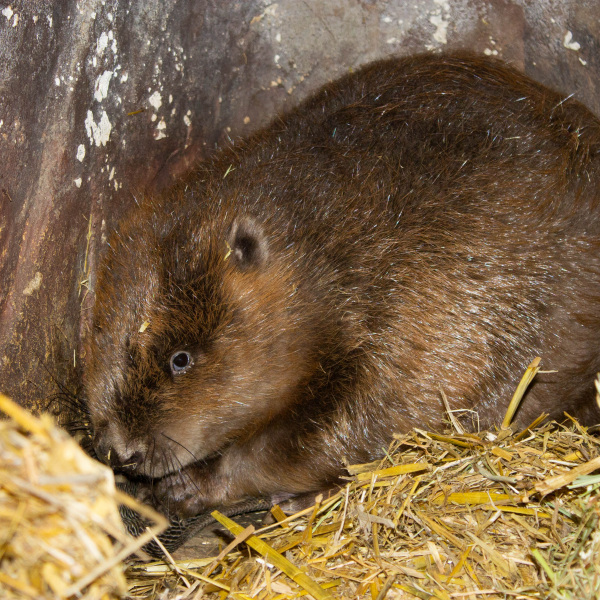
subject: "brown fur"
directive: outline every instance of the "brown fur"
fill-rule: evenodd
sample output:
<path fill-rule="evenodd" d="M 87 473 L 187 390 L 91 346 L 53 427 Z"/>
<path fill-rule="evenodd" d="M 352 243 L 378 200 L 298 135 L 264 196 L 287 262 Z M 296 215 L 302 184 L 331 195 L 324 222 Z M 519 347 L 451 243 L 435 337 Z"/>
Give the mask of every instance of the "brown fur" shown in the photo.
<path fill-rule="evenodd" d="M 85 386 L 99 453 L 134 474 L 160 478 L 154 489 L 164 504 L 183 515 L 258 494 L 278 499 L 331 487 L 344 472 L 344 464 L 371 460 L 381 455 L 394 433 L 417 427 L 440 429 L 445 417 L 439 389 L 444 390 L 453 408 L 476 408 L 482 428 L 499 423 L 522 371 L 535 356 L 541 356 L 543 368 L 557 373 L 538 376 L 515 419 L 523 426 L 544 411 L 559 419 L 565 410 L 588 423 L 599 418 L 592 379 L 600 367 L 600 124 L 588 110 L 494 61 L 465 55 L 416 57 L 375 63 L 322 89 L 297 109 L 233 148 L 224 149 L 165 195 L 147 199 L 120 224 L 99 274 Z M 180 349 L 189 352 L 194 364 L 183 374 L 171 374 L 170 357 Z"/>

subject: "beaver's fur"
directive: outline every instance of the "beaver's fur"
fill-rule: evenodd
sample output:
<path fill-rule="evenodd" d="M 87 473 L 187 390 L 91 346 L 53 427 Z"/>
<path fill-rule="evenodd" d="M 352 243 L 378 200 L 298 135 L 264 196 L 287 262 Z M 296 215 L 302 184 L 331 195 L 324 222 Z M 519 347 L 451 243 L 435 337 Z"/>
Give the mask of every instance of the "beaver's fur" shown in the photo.
<path fill-rule="evenodd" d="M 335 486 L 347 463 L 365 462 L 380 456 L 394 434 L 415 427 L 441 429 L 446 416 L 439 391 L 443 388 L 452 409 L 475 409 L 481 428 L 499 423 L 522 372 L 536 355 L 552 373 L 538 376 L 515 418 L 520 426 L 544 412 L 561 419 L 564 410 L 588 423 L 600 418 L 594 399 L 594 376 L 600 369 L 600 123 L 585 107 L 546 88 L 496 61 L 463 55 L 421 56 L 376 62 L 329 85 L 249 139 L 221 151 L 167 193 L 146 199 L 127 216 L 111 239 L 97 282 L 92 334 L 87 355 L 85 389 L 99 453 L 133 474 L 160 478 L 153 487 L 161 503 L 184 515 L 251 496 L 284 498 Z"/>

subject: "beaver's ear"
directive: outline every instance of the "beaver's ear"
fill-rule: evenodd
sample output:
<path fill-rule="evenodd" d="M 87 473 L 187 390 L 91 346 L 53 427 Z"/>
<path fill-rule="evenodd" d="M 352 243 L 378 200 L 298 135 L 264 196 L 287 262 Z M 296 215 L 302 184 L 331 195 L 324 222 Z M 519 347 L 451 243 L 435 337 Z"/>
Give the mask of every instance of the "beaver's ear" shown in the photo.
<path fill-rule="evenodd" d="M 262 227 L 256 220 L 251 217 L 245 216 L 236 219 L 231 226 L 228 237 L 228 243 L 231 250 L 231 257 L 242 271 L 261 267 L 266 263 L 268 256 L 268 243 Z"/>

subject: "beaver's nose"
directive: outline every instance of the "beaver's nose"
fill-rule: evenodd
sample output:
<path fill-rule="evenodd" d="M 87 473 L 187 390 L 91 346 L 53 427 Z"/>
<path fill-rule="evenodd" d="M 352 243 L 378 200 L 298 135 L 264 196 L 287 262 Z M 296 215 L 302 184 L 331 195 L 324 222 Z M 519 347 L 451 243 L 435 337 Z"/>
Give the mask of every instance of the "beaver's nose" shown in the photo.
<path fill-rule="evenodd" d="M 116 451 L 113 448 L 109 456 L 109 464 L 112 469 L 119 472 L 131 473 L 135 472 L 144 460 L 144 456 L 142 452 L 138 450 L 133 450 L 129 451 L 125 454 L 120 454 Z"/>
<path fill-rule="evenodd" d="M 143 445 L 139 442 L 125 440 L 119 433 L 116 427 L 107 426 L 97 429 L 94 435 L 94 448 L 99 459 L 116 471 L 131 473 L 136 471 L 143 462 L 145 455 Z"/>

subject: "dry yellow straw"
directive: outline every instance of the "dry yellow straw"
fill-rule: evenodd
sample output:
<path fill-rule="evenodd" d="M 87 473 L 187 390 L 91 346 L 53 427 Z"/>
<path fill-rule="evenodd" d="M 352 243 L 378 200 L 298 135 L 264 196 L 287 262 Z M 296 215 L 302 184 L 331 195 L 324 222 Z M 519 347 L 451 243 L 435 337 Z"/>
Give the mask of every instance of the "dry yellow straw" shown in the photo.
<path fill-rule="evenodd" d="M 508 429 L 511 423 L 515 413 L 527 389 L 540 368 L 539 366 L 541 361 L 541 357 L 536 357 L 528 367 L 520 381 L 508 407 L 502 424 L 502 429 Z"/>
<path fill-rule="evenodd" d="M 247 544 L 259 553 L 304 589 L 317 600 L 332 600 L 331 595 L 309 577 L 300 569 L 293 564 L 278 552 L 273 549 L 265 542 L 253 534 L 246 541 Z M 210 514 L 220 523 L 236 536 L 243 532 L 244 528 L 222 514 L 218 511 L 214 511 Z"/>
<path fill-rule="evenodd" d="M 13 523 L 5 531 L 0 549 L 4 554 L 10 547 L 9 559 L 3 562 L 4 577 L 0 578 L 0 583 L 31 597 L 47 597 L 47 587 L 55 597 L 112 598 L 118 587 L 124 588 L 125 583 L 122 577 L 122 561 L 167 527 L 167 520 L 150 508 L 116 490 L 112 473 L 109 468 L 94 461 L 46 414 L 38 418 L 0 392 L 0 410 L 13 420 L 2 423 L 0 445 L 3 458 L 0 486 L 1 514 L 6 524 L 14 511 Z M 134 540 L 123 531 L 117 506 L 122 502 L 154 522 L 153 530 Z M 15 579 L 14 574 L 19 574 L 20 580 Z"/>

